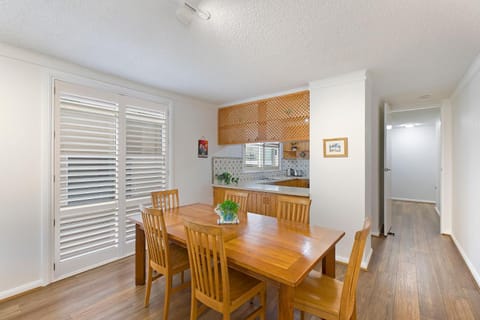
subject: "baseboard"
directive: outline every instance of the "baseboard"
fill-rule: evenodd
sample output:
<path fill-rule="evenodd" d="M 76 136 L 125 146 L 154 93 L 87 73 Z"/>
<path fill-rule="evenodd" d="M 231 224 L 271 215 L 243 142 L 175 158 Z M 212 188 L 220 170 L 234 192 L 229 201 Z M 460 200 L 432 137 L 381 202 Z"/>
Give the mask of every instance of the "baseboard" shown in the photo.
<path fill-rule="evenodd" d="M 414 202 L 419 203 L 436 204 L 436 202 L 435 201 L 427 200 L 412 199 L 406 198 L 400 198 L 392 197 L 391 200 L 399 201 Z"/>
<path fill-rule="evenodd" d="M 439 210 L 437 206 L 434 207 L 436 208 L 434 208 L 438 216 L 440 217 L 440 215 L 441 215 Z"/>
<path fill-rule="evenodd" d="M 363 261 L 362 259 L 361 268 L 363 270 L 367 272 L 371 257 L 373 253 L 373 249 L 371 247 L 370 249 L 366 255 L 365 254 Z M 336 262 L 344 264 L 348 264 L 349 262 L 349 258 L 340 256 L 336 256 Z"/>
<path fill-rule="evenodd" d="M 373 254 L 373 250 L 371 247 L 370 249 L 364 257 L 364 259 L 361 264 L 361 267 L 362 269 L 367 271 L 369 266 L 370 261 Z"/>
<path fill-rule="evenodd" d="M 39 287 L 44 286 L 44 282 L 41 280 L 36 280 L 17 287 L 0 292 L 0 302 L 5 302 L 3 301 L 9 300 L 13 298 L 31 291 Z"/>
<path fill-rule="evenodd" d="M 468 268 L 473 277 L 476 282 L 478 287 L 480 288 L 480 275 L 473 265 L 460 244 L 458 242 L 453 234 L 449 235 L 448 234 L 453 241 L 455 245 L 460 253 Z"/>

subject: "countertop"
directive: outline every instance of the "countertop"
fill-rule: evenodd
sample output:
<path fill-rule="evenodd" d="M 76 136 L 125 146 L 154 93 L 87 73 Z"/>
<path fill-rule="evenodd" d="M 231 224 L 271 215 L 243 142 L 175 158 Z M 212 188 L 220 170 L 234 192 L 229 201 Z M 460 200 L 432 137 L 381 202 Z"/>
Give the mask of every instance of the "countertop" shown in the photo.
<path fill-rule="evenodd" d="M 217 187 L 233 189 L 246 190 L 261 192 L 265 192 L 298 196 L 309 197 L 309 188 L 291 187 L 274 185 L 267 183 L 272 183 L 276 181 L 282 181 L 294 179 L 308 179 L 308 177 L 289 177 L 284 179 L 260 180 L 245 182 L 237 184 L 212 184 L 213 187 Z"/>

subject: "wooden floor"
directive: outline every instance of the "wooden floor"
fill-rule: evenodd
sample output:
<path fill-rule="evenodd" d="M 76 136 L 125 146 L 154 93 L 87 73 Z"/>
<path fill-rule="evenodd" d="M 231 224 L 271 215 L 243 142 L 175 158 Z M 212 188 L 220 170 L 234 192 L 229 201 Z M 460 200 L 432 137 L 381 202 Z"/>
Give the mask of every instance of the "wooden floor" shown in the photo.
<path fill-rule="evenodd" d="M 393 229 L 396 235 L 385 238 L 371 238 L 374 251 L 368 272 L 361 273 L 357 297 L 358 319 L 480 319 L 480 292 L 457 250 L 450 238 L 439 234 L 439 218 L 431 205 L 402 202 L 394 202 Z M 133 283 L 133 258 L 130 257 L 50 285 L 18 298 L 0 304 L 0 319 L 160 319 L 163 307 L 163 279 L 155 282 L 152 289 L 151 303 L 149 308 L 143 308 L 144 286 L 136 287 Z M 172 297 L 170 319 L 189 319 L 190 294 L 188 289 Z M 268 301 L 267 319 L 277 319 L 277 288 L 269 282 L 267 291 Z M 252 306 L 248 305 L 234 314 L 234 319 L 242 319 Z M 199 319 L 220 319 L 221 315 L 209 310 Z M 337 264 L 337 278 L 342 279 L 345 269 L 345 265 Z"/>

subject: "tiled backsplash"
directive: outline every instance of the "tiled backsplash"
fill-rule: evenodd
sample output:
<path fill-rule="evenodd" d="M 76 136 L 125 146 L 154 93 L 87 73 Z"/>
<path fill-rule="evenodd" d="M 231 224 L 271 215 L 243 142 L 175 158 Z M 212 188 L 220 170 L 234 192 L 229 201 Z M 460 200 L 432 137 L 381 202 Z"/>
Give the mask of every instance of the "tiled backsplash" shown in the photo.
<path fill-rule="evenodd" d="M 232 174 L 233 177 L 239 177 L 239 182 L 244 182 L 248 181 L 257 180 L 266 177 L 277 177 L 286 176 L 286 169 L 291 168 L 304 171 L 304 176 L 309 177 L 309 160 L 281 160 L 281 171 L 274 171 L 260 172 L 248 173 L 242 172 L 242 158 L 222 157 L 213 157 L 212 160 L 213 164 L 212 166 L 213 170 L 212 181 L 214 183 L 218 182 L 216 181 L 215 176 L 224 172 L 228 172 Z"/>

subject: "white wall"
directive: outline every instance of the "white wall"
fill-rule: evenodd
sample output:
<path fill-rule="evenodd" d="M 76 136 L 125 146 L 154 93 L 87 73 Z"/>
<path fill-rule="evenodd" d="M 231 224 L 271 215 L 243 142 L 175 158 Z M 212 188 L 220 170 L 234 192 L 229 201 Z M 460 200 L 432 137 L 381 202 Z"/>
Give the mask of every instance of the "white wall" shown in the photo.
<path fill-rule="evenodd" d="M 209 139 L 210 155 L 218 150 L 216 143 L 216 106 L 169 92 L 140 85 L 27 51 L 0 44 L 0 143 L 2 176 L 0 180 L 0 203 L 2 211 L 0 215 L 0 299 L 13 295 L 49 282 L 51 274 L 50 244 L 52 214 L 51 195 L 51 153 L 52 149 L 51 136 L 51 105 L 50 101 L 51 77 L 56 76 L 75 81 L 107 87 L 115 87 L 125 93 L 149 97 L 162 97 L 170 99 L 173 103 L 173 185 L 180 188 L 181 203 L 204 202 L 210 203 L 213 199 L 210 184 L 211 159 L 196 159 L 197 141 L 202 135 Z"/>
<path fill-rule="evenodd" d="M 366 175 L 368 171 L 366 161 L 366 114 L 370 114 L 367 104 L 369 91 L 365 70 L 357 73 L 310 83 L 310 193 L 312 201 L 311 212 L 311 223 L 345 231 L 346 235 L 337 246 L 337 259 L 341 261 L 348 261 L 354 238 L 355 231 L 361 228 L 366 215 L 371 215 L 371 209 L 368 205 L 366 190 Z M 323 138 L 348 137 L 349 156 L 345 158 L 323 158 Z M 370 241 L 366 245 L 366 255 L 369 256 L 371 250 Z"/>
<path fill-rule="evenodd" d="M 395 199 L 419 201 L 432 202 L 436 202 L 436 187 L 438 183 L 437 179 L 439 170 L 439 145 L 437 141 L 436 127 L 434 122 L 430 124 L 418 126 L 410 128 L 398 127 L 391 128 L 392 172 L 392 198 Z"/>
<path fill-rule="evenodd" d="M 453 115 L 453 187 L 452 234 L 453 238 L 477 282 L 480 286 L 480 234 L 479 229 L 480 225 L 479 202 L 480 180 L 480 146 L 479 142 L 480 132 L 480 55 L 459 85 L 451 100 Z"/>

